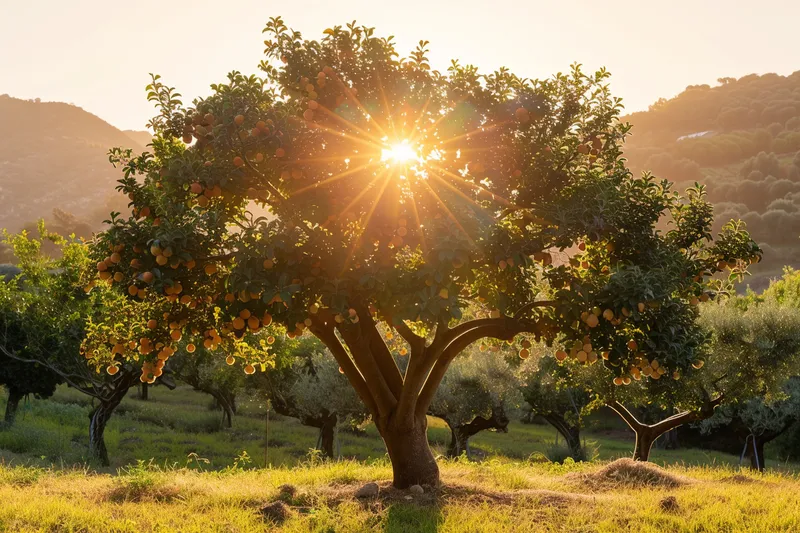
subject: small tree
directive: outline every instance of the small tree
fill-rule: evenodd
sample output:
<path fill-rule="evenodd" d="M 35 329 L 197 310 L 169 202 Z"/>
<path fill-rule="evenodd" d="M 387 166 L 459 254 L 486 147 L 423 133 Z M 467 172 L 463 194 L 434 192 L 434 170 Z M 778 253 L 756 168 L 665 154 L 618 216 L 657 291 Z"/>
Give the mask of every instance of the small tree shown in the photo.
<path fill-rule="evenodd" d="M 451 432 L 451 439 L 447 451 L 447 457 L 457 457 L 464 453 L 470 456 L 469 439 L 480 432 L 487 430 L 506 432 L 509 421 L 509 412 L 518 408 L 520 399 L 518 390 L 519 381 L 514 368 L 506 359 L 510 355 L 488 355 L 474 346 L 453 362 L 436 393 L 429 409 L 429 414 L 440 418 L 446 422 Z"/>
<path fill-rule="evenodd" d="M 6 239 L 19 261 L 20 276 L 0 286 L 0 354 L 15 362 L 15 366 L 26 365 L 27 371 L 39 376 L 45 392 L 53 381 L 63 380 L 72 387 L 97 400 L 99 404 L 90 412 L 89 439 L 90 454 L 104 465 L 110 464 L 104 438 L 104 430 L 113 412 L 140 374 L 133 363 L 117 363 L 106 368 L 86 364 L 92 354 L 81 354 L 81 345 L 88 322 L 112 309 L 122 313 L 131 309 L 128 303 L 116 293 L 108 290 L 99 290 L 87 296 L 81 288 L 81 277 L 88 267 L 87 249 L 82 243 L 68 241 L 61 237 L 47 232 L 39 225 L 40 239 L 31 238 L 24 232 Z M 42 253 L 42 240 L 47 240 L 59 248 L 58 260 Z"/>
<path fill-rule="evenodd" d="M 571 456 L 577 460 L 585 459 L 586 455 L 581 443 L 580 434 L 584 415 L 590 411 L 592 399 L 590 389 L 585 376 L 575 375 L 572 365 L 559 364 L 555 358 L 546 356 L 544 346 L 536 346 L 533 356 L 521 367 L 521 392 L 524 399 L 534 413 L 553 426 L 564 439 Z"/>
<path fill-rule="evenodd" d="M 315 338 L 280 339 L 275 342 L 276 366 L 263 373 L 252 376 L 248 382 L 258 393 L 264 395 L 278 414 L 298 419 L 304 425 L 317 428 L 319 433 L 315 448 L 323 452 L 326 457 L 335 458 L 336 431 L 343 425 L 359 425 L 367 420 L 370 414 L 341 371 L 337 364 Z"/>
<path fill-rule="evenodd" d="M 711 335 L 712 341 L 705 354 L 695 365 L 703 370 L 680 377 L 680 381 L 670 380 L 642 383 L 616 390 L 602 390 L 602 383 L 597 383 L 609 406 L 626 421 L 636 434 L 635 460 L 648 460 L 653 442 L 661 435 L 686 423 L 702 421 L 711 417 L 719 405 L 735 405 L 778 392 L 786 377 L 797 371 L 800 346 L 800 311 L 771 301 L 747 305 L 747 299 L 735 298 L 723 304 L 708 303 L 702 308 L 701 323 Z M 654 424 L 642 423 L 625 405 L 657 404 L 666 410 L 676 409 L 677 413 Z"/>
<path fill-rule="evenodd" d="M 184 350 L 171 359 L 168 367 L 175 378 L 189 385 L 196 391 L 205 393 L 213 397 L 223 414 L 223 427 L 232 428 L 232 421 L 237 411 L 236 397 L 244 387 L 245 377 L 240 368 L 233 366 L 234 360 L 230 359 L 226 361 L 204 348 L 196 348 L 192 344 L 191 353 Z"/>
<path fill-rule="evenodd" d="M 8 397 L 4 419 L 4 423 L 0 426 L 10 427 L 14 424 L 19 404 L 23 398 L 29 395 L 42 399 L 51 397 L 59 384 L 63 383 L 63 379 L 55 373 L 36 363 L 23 363 L 7 357 L 0 352 L 0 385 L 4 385 L 8 392 Z M 13 350 L 19 353 L 24 353 L 25 346 L 14 346 Z M 8 323 L 0 325 L 0 327 L 9 327 Z M 14 336 L 7 333 L 8 337 Z"/>
<path fill-rule="evenodd" d="M 268 23 L 263 79 L 234 72 L 207 97 L 185 108 L 177 93 L 154 76 L 147 95 L 155 104 L 153 153 L 130 159 L 130 152 L 114 151 L 111 160 L 125 167 L 119 189 L 131 198 L 132 215 L 113 218 L 93 249 L 100 279 L 119 283 L 124 292 L 144 303 L 139 318 L 124 326 L 110 316 L 108 330 L 129 329 L 135 348 L 97 330 L 87 338 L 86 349 L 102 361 L 171 355 L 175 339 L 190 333 L 210 348 L 222 348 L 247 362 L 246 370 L 270 355 L 248 349 L 244 339 L 277 322 L 295 337 L 309 331 L 325 344 L 370 412 L 392 460 L 395 487 L 439 483 L 438 467 L 428 445 L 426 414 L 451 362 L 469 345 L 486 338 L 512 340 L 516 335 L 575 342 L 589 335 L 595 348 L 587 360 L 607 351 L 613 375 L 622 375 L 634 355 L 625 345 L 636 336 L 673 371 L 688 368 L 695 353 L 670 337 L 649 335 L 651 328 L 674 322 L 679 328 L 693 328 L 694 302 L 711 283 L 709 275 L 729 268 L 740 273 L 761 252 L 739 225 L 726 225 L 716 244 L 710 241 L 711 208 L 700 189 L 690 190 L 686 201 L 649 175 L 632 177 L 619 156 L 628 127 L 618 121 L 620 101 L 610 96 L 605 70 L 587 76 L 578 67 L 547 80 L 525 80 L 503 69 L 488 75 L 454 61 L 445 73 L 430 69 L 426 42 L 401 60 L 392 41 L 356 24 L 328 29 L 321 40 L 305 40 L 277 18 Z M 380 323 L 401 336 L 410 361 L 403 374 L 380 334 Z M 549 251 L 581 245 L 581 254 L 568 264 L 554 265 Z M 672 232 L 658 232 L 655 224 L 667 215 L 676 222 Z M 461 310 L 477 308 L 483 318 L 465 319 Z M 610 308 L 614 319 L 601 323 L 599 312 Z M 648 302 L 646 309 L 629 311 L 631 302 Z"/>
<path fill-rule="evenodd" d="M 751 462 L 751 468 L 762 471 L 766 468 L 766 460 L 764 454 L 764 446 L 786 432 L 795 422 L 800 421 L 800 378 L 795 377 L 788 380 L 777 394 L 766 397 L 755 397 L 740 403 L 726 405 L 716 411 L 714 416 L 703 422 L 701 428 L 705 433 L 723 427 L 738 437 L 739 442 L 743 442 Z"/>

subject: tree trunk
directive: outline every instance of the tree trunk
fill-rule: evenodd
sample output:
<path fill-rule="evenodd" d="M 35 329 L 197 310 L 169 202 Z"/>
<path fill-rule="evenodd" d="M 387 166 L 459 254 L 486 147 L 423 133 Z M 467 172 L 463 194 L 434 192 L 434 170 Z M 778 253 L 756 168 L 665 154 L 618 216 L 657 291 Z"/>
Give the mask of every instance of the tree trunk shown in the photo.
<path fill-rule="evenodd" d="M 636 441 L 633 459 L 639 461 L 648 461 L 651 448 L 656 439 L 663 434 L 677 428 L 686 423 L 703 420 L 713 415 L 713 411 L 722 401 L 724 397 L 720 396 L 713 400 L 709 400 L 698 411 L 686 411 L 667 418 L 655 424 L 650 425 L 640 422 L 630 411 L 617 401 L 610 402 L 606 405 L 619 415 L 626 422 L 636 435 Z"/>
<path fill-rule="evenodd" d="M 206 392 L 214 398 L 222 411 L 222 419 L 223 427 L 227 429 L 232 428 L 232 421 L 235 411 L 231 401 L 224 394 L 216 390 L 207 389 L 202 392 Z"/>
<path fill-rule="evenodd" d="M 109 466 L 110 462 L 104 438 L 104 434 L 106 426 L 114 411 L 119 405 L 137 379 L 136 373 L 126 371 L 121 373 L 114 383 L 114 389 L 108 397 L 98 399 L 100 403 L 89 415 L 90 420 L 89 437 L 89 451 L 91 456 L 100 462 L 101 466 Z"/>
<path fill-rule="evenodd" d="M 19 404 L 22 399 L 25 396 L 13 389 L 9 389 L 9 393 L 4 420 L 4 424 L 6 427 L 10 427 L 14 424 Z"/>
<path fill-rule="evenodd" d="M 765 469 L 764 449 L 765 441 L 755 437 L 751 439 L 748 449 L 751 463 L 751 469 L 763 472 Z"/>
<path fill-rule="evenodd" d="M 89 443 L 89 450 L 92 457 L 99 461 L 102 466 L 110 466 L 110 461 L 104 439 L 104 431 L 109 420 L 119 402 L 101 402 L 90 414 Z"/>
<path fill-rule="evenodd" d="M 400 424 L 392 420 L 378 419 L 376 424 L 385 443 L 393 470 L 393 484 L 395 488 L 404 489 L 414 485 L 424 485 L 437 486 L 439 482 L 439 470 L 427 439 L 427 420 L 424 415 L 420 417 L 415 416 L 410 424 Z"/>
<path fill-rule="evenodd" d="M 142 383 L 140 387 L 140 394 L 139 396 L 141 401 L 148 401 L 149 397 L 149 387 L 148 383 Z"/>
<path fill-rule="evenodd" d="M 462 453 L 466 453 L 469 459 L 469 450 L 468 445 L 469 435 L 464 432 L 462 427 L 451 427 L 451 439 L 448 445 L 447 453 L 447 457 L 452 458 L 456 458 L 461 457 Z"/>
<path fill-rule="evenodd" d="M 335 458 L 334 443 L 335 445 L 335 430 L 338 420 L 336 414 L 331 414 L 324 418 L 319 429 L 318 449 L 322 451 L 324 456 L 332 459 Z"/>
<path fill-rule="evenodd" d="M 653 444 L 660 434 L 650 426 L 645 426 L 635 429 L 636 440 L 633 458 L 636 461 L 649 461 L 649 455 L 652 448 Z"/>
<path fill-rule="evenodd" d="M 550 413 L 542 416 L 546 421 L 552 425 L 565 440 L 568 448 L 572 457 L 577 460 L 584 457 L 580 439 L 580 428 L 576 426 L 570 425 L 562 415 L 554 413 Z"/>

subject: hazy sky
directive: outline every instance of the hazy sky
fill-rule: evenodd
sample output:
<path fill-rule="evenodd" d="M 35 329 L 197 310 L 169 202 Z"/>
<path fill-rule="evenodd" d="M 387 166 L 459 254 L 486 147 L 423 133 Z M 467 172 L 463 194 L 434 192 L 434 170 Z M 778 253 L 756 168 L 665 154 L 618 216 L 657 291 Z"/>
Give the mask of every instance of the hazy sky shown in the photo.
<path fill-rule="evenodd" d="M 221 80 L 230 69 L 254 74 L 263 51 L 261 31 L 268 17 L 281 15 L 289 26 L 317 39 L 325 28 L 354 20 L 377 28 L 380 35 L 395 35 L 402 51 L 411 50 L 419 39 L 431 40 L 431 58 L 434 68 L 445 68 L 452 57 L 488 70 L 504 65 L 525 77 L 546 77 L 578 61 L 592 69 L 605 65 L 612 73 L 612 88 L 630 110 L 644 109 L 659 97 L 672 97 L 690 84 L 714 83 L 718 77 L 770 72 L 787 74 L 800 69 L 800 42 L 796 25 L 800 19 L 800 0 L 673 0 L 665 3 L 648 0 L 459 0 L 403 0 L 395 3 L 376 0 L 283 1 L 265 0 L 191 1 L 173 0 L 0 0 L 0 94 L 74 103 L 123 129 L 142 129 L 153 111 L 144 94 L 149 72 L 159 73 L 185 96 L 185 101 L 208 92 L 208 84 Z"/>

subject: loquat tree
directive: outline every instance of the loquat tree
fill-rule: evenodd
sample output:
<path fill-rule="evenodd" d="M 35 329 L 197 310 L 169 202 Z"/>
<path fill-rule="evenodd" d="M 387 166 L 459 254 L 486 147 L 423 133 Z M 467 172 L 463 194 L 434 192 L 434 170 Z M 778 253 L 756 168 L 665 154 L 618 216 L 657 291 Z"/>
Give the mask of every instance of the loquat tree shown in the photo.
<path fill-rule="evenodd" d="M 83 243 L 69 240 L 49 232 L 40 224 L 38 238 L 30 236 L 25 232 L 7 237 L 5 241 L 18 259 L 18 276 L 0 286 L 0 357 L 13 363 L 1 372 L 18 368 L 26 369 L 16 379 L 29 384 L 27 389 L 40 394 L 51 393 L 57 382 L 63 382 L 96 400 L 97 404 L 89 416 L 89 455 L 104 465 L 110 464 L 104 439 L 104 430 L 114 411 L 139 376 L 136 363 L 119 361 L 105 370 L 97 365 L 87 365 L 87 357 L 82 354 L 81 346 L 88 324 L 111 309 L 119 311 L 121 316 L 133 312 L 133 306 L 116 291 L 101 288 L 89 295 L 84 293 L 82 280 L 90 265 L 86 247 Z M 43 252 L 44 241 L 57 250 L 57 258 Z"/>
<path fill-rule="evenodd" d="M 698 335 L 709 338 L 694 365 L 698 369 L 676 380 L 642 380 L 646 373 L 652 376 L 660 366 L 653 366 L 653 361 L 644 361 L 634 369 L 634 380 L 629 386 L 609 387 L 605 379 L 593 377 L 592 386 L 597 399 L 595 406 L 605 404 L 626 421 L 636 435 L 634 459 L 647 461 L 652 446 L 658 437 L 685 424 L 701 422 L 712 417 L 719 408 L 729 409 L 740 404 L 779 393 L 787 378 L 800 370 L 800 314 L 797 310 L 777 303 L 773 300 L 745 305 L 741 296 L 722 302 L 710 302 L 701 306 L 700 325 L 704 328 Z M 634 414 L 633 407 L 655 406 L 670 415 L 654 423 L 646 423 Z"/>
<path fill-rule="evenodd" d="M 155 133 L 152 152 L 135 158 L 118 149 L 110 157 L 125 170 L 118 189 L 130 197 L 132 215 L 115 215 L 93 246 L 99 281 L 115 284 L 141 304 L 139 318 L 126 323 L 113 312 L 87 336 L 84 348 L 97 366 L 144 356 L 143 380 L 154 379 L 154 361 L 170 358 L 183 335 L 243 360 L 248 373 L 273 356 L 246 340 L 277 322 L 293 337 L 309 332 L 326 346 L 369 411 L 387 447 L 397 487 L 439 483 L 438 467 L 426 439 L 426 414 L 450 364 L 461 352 L 480 339 L 535 339 L 593 346 L 591 352 L 575 351 L 575 357 L 588 363 L 601 359 L 617 378 L 625 374 L 637 351 L 651 353 L 670 373 L 690 370 L 696 351 L 683 343 L 693 329 L 697 298 L 718 282 L 710 275 L 727 269 L 739 274 L 761 252 L 740 225 L 726 225 L 714 243 L 710 236 L 711 208 L 698 188 L 683 197 L 650 175 L 632 176 L 621 158 L 621 144 L 630 128 L 617 120 L 622 104 L 610 95 L 605 70 L 586 75 L 579 67 L 545 80 L 524 79 L 504 69 L 482 76 L 475 67 L 454 61 L 444 73 L 430 68 L 426 42 L 401 60 L 392 40 L 355 24 L 327 29 L 321 40 L 307 40 L 276 17 L 268 22 L 263 78 L 234 73 L 189 107 L 155 75 L 147 91 L 159 114 L 149 123 Z M 551 251 L 578 249 L 568 264 L 553 264 Z M 404 373 L 397 365 L 392 352 L 409 354 Z M 478 307 L 480 318 L 464 318 L 463 310 Z M 666 217 L 674 223 L 668 232 L 656 227 Z M 381 329 L 397 335 L 387 343 Z"/>

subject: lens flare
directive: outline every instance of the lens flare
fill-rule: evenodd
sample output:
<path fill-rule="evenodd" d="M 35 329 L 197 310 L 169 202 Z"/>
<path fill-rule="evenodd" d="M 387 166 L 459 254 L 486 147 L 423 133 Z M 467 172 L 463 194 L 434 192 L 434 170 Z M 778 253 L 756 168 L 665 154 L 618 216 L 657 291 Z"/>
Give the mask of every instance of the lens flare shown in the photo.
<path fill-rule="evenodd" d="M 419 155 L 415 149 L 410 145 L 408 141 L 402 141 L 382 149 L 381 156 L 381 160 L 394 164 L 400 164 L 419 160 Z"/>

